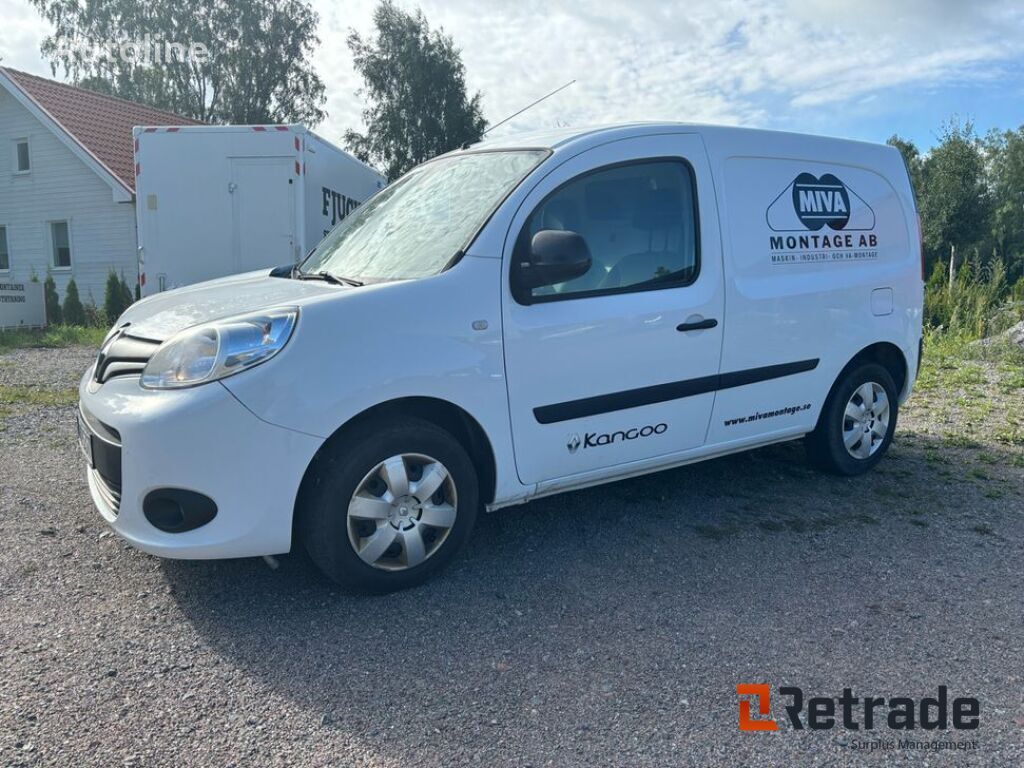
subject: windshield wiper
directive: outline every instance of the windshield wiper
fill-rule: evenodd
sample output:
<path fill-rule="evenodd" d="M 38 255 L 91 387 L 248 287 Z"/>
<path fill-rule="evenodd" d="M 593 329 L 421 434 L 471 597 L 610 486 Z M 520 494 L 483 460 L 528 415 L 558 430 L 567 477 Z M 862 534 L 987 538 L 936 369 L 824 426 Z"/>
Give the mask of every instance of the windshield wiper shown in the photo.
<path fill-rule="evenodd" d="M 351 278 L 336 275 L 327 271 L 322 271 L 314 273 L 304 273 L 296 270 L 295 275 L 296 279 L 305 280 L 322 280 L 329 283 L 337 285 L 347 285 L 353 287 L 360 287 L 365 284 L 361 281 Z"/>

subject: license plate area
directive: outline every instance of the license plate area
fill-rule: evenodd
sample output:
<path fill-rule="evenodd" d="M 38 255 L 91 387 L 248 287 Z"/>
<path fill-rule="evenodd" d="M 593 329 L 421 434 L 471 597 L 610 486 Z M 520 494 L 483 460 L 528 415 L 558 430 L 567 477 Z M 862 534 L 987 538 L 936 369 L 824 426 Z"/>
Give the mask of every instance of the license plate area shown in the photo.
<path fill-rule="evenodd" d="M 77 414 L 77 435 L 79 447 L 90 468 L 95 468 L 92 439 L 92 433 L 80 411 Z"/>

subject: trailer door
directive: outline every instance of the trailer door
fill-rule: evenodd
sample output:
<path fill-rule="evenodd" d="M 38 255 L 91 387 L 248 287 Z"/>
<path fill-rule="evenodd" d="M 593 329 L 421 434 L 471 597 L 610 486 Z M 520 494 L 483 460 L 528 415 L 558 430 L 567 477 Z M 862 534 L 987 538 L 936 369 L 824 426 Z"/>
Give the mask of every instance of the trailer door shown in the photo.
<path fill-rule="evenodd" d="M 296 262 L 299 256 L 296 233 L 295 200 L 296 187 L 294 171 L 295 162 L 293 157 L 245 157 L 231 159 L 231 183 L 229 189 L 234 198 L 232 202 L 234 266 L 237 273 Z"/>

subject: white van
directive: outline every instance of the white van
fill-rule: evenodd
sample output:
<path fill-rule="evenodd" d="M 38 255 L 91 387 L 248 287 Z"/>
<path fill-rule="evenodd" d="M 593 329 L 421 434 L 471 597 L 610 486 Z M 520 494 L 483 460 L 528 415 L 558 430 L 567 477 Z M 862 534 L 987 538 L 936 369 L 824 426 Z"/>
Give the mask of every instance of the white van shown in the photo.
<path fill-rule="evenodd" d="M 910 395 L 920 356 L 923 286 L 915 201 L 901 156 L 891 147 L 774 132 L 674 124 L 639 124 L 490 141 L 431 160 L 381 191 L 340 224 L 301 266 L 244 274 L 153 296 L 134 305 L 118 321 L 81 384 L 79 426 L 93 500 L 112 528 L 141 550 L 173 558 L 222 558 L 285 553 L 299 541 L 329 577 L 355 588 L 380 591 L 416 584 L 450 560 L 470 534 L 477 512 L 804 436 L 811 461 L 846 476 L 865 472 L 881 459 L 893 437 L 899 405 Z"/>

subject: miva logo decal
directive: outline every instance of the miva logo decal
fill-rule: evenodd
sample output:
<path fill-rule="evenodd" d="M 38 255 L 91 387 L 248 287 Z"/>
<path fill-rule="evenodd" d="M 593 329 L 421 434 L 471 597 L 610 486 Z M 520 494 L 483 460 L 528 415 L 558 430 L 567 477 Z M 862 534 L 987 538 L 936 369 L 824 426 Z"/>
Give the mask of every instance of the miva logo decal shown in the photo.
<path fill-rule="evenodd" d="M 866 231 L 875 228 L 875 214 L 868 204 L 836 176 L 830 173 L 823 174 L 820 178 L 809 172 L 802 172 L 773 200 L 766 213 L 767 222 L 771 230 L 778 232 L 807 231 L 818 231 L 826 226 L 835 231 Z"/>
<path fill-rule="evenodd" d="M 632 428 L 625 430 L 620 430 L 610 433 L 598 433 L 594 432 L 586 433 L 582 437 L 578 434 L 571 434 L 567 441 L 567 449 L 573 455 L 581 448 L 590 448 L 609 445 L 621 441 L 629 441 L 663 434 L 668 428 L 667 423 L 660 423 L 656 425 L 649 425 L 639 428 Z"/>

